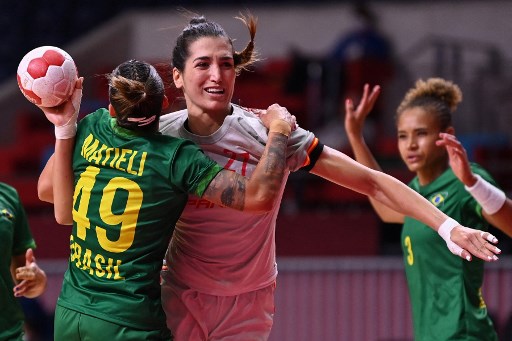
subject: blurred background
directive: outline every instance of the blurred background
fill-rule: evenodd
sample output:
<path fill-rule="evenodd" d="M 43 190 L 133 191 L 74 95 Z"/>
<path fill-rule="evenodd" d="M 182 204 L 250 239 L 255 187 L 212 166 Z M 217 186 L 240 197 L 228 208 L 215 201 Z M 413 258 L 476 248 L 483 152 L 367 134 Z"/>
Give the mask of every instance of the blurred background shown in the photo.
<path fill-rule="evenodd" d="M 259 18 L 256 45 L 262 59 L 250 72 L 244 72 L 236 81 L 234 102 L 249 107 L 265 108 L 276 101 L 297 116 L 301 127 L 313 131 L 323 143 L 350 154 L 343 128 L 343 101 L 347 96 L 358 102 L 363 83 L 380 84 L 383 89 L 366 131 L 370 146 L 386 172 L 405 182 L 413 178 L 399 158 L 394 129 L 394 113 L 403 95 L 416 79 L 437 76 L 452 80 L 462 88 L 464 99 L 454 116 L 454 124 L 471 160 L 484 165 L 508 194 L 512 195 L 512 1 L 386 0 L 361 2 L 341 1 L 198 1 L 179 1 L 180 7 L 206 16 L 222 25 L 235 41 L 235 49 L 243 49 L 249 37 L 245 26 L 234 17 L 249 10 Z M 69 228 L 55 224 L 52 206 L 38 201 L 36 188 L 38 176 L 53 148 L 53 128 L 41 113 L 22 96 L 16 84 L 16 67 L 25 53 L 41 45 L 57 45 L 72 55 L 85 81 L 81 115 L 108 104 L 106 83 L 101 76 L 125 60 L 135 58 L 153 62 L 165 77 L 173 42 L 188 21 L 176 4 L 169 1 L 39 0 L 20 1 L 0 4 L 0 102 L 3 120 L 0 126 L 0 180 L 13 186 L 19 191 L 38 245 L 36 255 L 49 276 L 49 290 L 37 300 L 25 300 L 31 340 L 50 340 L 53 309 L 59 292 L 69 250 Z M 399 240 L 400 226 L 381 223 L 364 196 L 331 184 L 312 175 L 299 172 L 291 175 L 283 200 L 276 233 L 279 270 L 276 315 L 271 340 L 292 340 L 412 340 L 412 329 Z M 504 253 L 500 261 L 487 267 L 484 296 L 498 329 L 505 339 L 511 339 L 512 281 L 511 240 L 494 229 Z M 184 104 L 170 85 L 168 91 L 174 109 L 181 109 Z"/>

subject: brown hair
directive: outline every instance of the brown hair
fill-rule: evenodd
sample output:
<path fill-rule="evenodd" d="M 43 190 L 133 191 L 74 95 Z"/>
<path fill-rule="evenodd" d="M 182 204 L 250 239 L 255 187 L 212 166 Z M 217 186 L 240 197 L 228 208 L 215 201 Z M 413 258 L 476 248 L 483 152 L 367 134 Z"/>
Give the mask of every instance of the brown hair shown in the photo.
<path fill-rule="evenodd" d="M 240 20 L 245 24 L 249 31 L 250 36 L 250 40 L 244 50 L 238 52 L 234 50 L 232 39 L 227 34 L 225 30 L 217 23 L 209 21 L 203 16 L 196 16 L 191 19 L 189 23 L 178 37 L 172 55 L 172 66 L 177 68 L 181 73 L 184 69 L 186 60 L 189 56 L 189 48 L 192 43 L 201 38 L 206 37 L 225 37 L 233 48 L 233 55 L 235 68 L 237 75 L 244 69 L 251 65 L 258 60 L 254 42 L 257 26 L 257 18 L 250 14 L 246 15 L 240 14 L 236 19 Z"/>
<path fill-rule="evenodd" d="M 118 125 L 128 129 L 142 131 L 157 131 L 159 118 L 161 113 L 164 96 L 164 83 L 154 67 L 148 63 L 135 60 L 130 60 L 119 65 L 112 73 L 107 76 L 109 80 L 109 95 L 110 103 L 116 112 L 116 117 Z"/>
<path fill-rule="evenodd" d="M 462 100 L 462 93 L 459 87 L 452 82 L 441 78 L 430 78 L 425 81 L 421 79 L 416 82 L 414 87 L 409 90 L 400 104 L 397 110 L 396 120 L 402 114 L 404 110 L 413 108 L 420 107 L 428 112 L 437 116 L 439 121 L 441 130 L 444 130 L 452 125 L 452 114 L 456 109 L 458 105 Z"/>

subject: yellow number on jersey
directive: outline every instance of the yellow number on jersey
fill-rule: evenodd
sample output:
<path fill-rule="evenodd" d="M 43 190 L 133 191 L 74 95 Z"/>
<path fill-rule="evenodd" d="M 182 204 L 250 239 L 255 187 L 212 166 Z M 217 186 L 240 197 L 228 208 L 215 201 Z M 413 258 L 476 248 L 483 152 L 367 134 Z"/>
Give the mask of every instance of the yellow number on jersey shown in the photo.
<path fill-rule="evenodd" d="M 80 176 L 75 187 L 73 201 L 73 218 L 77 225 L 77 237 L 85 241 L 87 229 L 90 228 L 90 222 L 87 216 L 91 192 L 96 180 L 96 175 L 100 172 L 99 168 L 92 166 L 88 166 L 84 172 Z M 75 210 L 77 199 L 80 194 L 80 202 L 77 210 Z"/>
<path fill-rule="evenodd" d="M 408 264 L 412 266 L 414 262 L 414 257 L 412 248 L 412 244 L 411 240 L 409 236 L 406 236 L 404 240 L 404 244 L 406 248 L 407 252 L 407 260 Z"/>
<path fill-rule="evenodd" d="M 117 225 L 121 224 L 119 238 L 115 241 L 108 240 L 106 228 L 96 227 L 98 239 L 100 244 L 105 250 L 113 252 L 122 252 L 128 249 L 133 243 L 135 233 L 135 229 L 143 198 L 143 194 L 137 183 L 127 178 L 116 177 L 110 180 L 103 192 L 100 207 L 100 217 L 106 224 L 113 225 Z M 118 189 L 123 189 L 127 190 L 128 194 L 126 205 L 123 214 L 114 214 L 111 210 L 115 194 Z"/>
<path fill-rule="evenodd" d="M 96 227 L 96 232 L 99 244 L 107 251 L 119 253 L 127 250 L 132 244 L 134 239 L 136 226 L 143 198 L 143 193 L 139 185 L 135 182 L 126 178 L 117 177 L 110 180 L 104 189 L 99 208 L 100 217 L 105 224 L 112 225 L 120 225 L 119 238 L 113 241 L 108 238 L 106 229 L 99 226 Z M 100 169 L 93 166 L 88 166 L 80 176 L 75 187 L 74 196 L 73 213 L 73 217 L 77 225 L 77 237 L 83 240 L 86 240 L 87 229 L 90 229 L 90 219 L 87 217 L 90 203 L 91 192 Z M 123 213 L 119 214 L 112 213 L 112 205 L 114 200 L 115 194 L 118 189 L 126 190 L 128 194 L 127 201 Z M 75 209 L 79 197 L 78 209 Z"/>

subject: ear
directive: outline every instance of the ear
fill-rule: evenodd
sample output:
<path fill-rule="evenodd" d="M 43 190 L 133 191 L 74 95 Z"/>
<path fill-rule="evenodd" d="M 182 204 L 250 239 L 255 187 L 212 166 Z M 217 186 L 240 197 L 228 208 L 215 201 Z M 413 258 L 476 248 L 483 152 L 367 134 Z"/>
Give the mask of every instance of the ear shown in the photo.
<path fill-rule="evenodd" d="M 175 67 L 173 69 L 173 80 L 176 87 L 176 88 L 181 89 L 183 86 L 183 81 L 181 72 Z"/>
<path fill-rule="evenodd" d="M 111 117 L 116 117 L 116 114 L 115 110 L 111 104 L 108 105 L 109 112 Z"/>
<path fill-rule="evenodd" d="M 166 109 L 169 105 L 169 100 L 167 96 L 165 94 L 163 100 L 162 105 L 162 109 Z"/>
<path fill-rule="evenodd" d="M 455 128 L 453 126 L 449 126 L 446 130 L 445 132 L 451 134 L 451 135 L 455 135 Z"/>

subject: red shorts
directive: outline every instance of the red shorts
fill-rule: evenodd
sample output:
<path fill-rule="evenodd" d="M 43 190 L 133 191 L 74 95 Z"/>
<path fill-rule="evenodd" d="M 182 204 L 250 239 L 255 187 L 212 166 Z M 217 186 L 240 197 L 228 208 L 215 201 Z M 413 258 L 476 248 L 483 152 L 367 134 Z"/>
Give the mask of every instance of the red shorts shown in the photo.
<path fill-rule="evenodd" d="M 175 341 L 212 341 L 216 340 L 231 341 L 264 341 L 268 339 L 272 327 L 275 308 L 274 301 L 275 282 L 266 288 L 234 296 L 217 296 L 204 294 L 189 288 L 184 288 L 165 280 L 162 286 L 162 304 L 167 316 L 167 326 L 172 332 Z"/>

